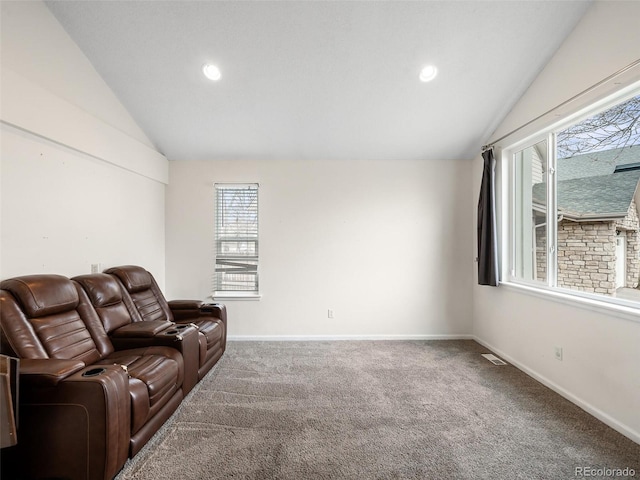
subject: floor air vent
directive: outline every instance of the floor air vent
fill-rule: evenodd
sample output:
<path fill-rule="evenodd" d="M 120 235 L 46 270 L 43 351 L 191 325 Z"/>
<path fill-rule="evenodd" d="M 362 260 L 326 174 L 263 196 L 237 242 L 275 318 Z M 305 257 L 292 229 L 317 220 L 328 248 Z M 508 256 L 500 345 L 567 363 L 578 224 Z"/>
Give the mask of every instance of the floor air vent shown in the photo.
<path fill-rule="evenodd" d="M 483 354 L 481 355 L 495 365 L 507 365 L 507 363 L 502 360 L 494 355 L 492 354 Z"/>

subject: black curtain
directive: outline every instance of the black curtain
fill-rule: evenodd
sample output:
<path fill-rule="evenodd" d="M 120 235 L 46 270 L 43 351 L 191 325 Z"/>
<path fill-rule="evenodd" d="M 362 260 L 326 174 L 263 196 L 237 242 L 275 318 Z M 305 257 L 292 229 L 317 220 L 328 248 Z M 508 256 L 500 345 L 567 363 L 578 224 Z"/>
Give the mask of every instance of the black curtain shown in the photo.
<path fill-rule="evenodd" d="M 483 285 L 498 286 L 498 258 L 495 205 L 495 160 L 492 147 L 482 153 L 484 161 L 484 167 L 481 188 L 478 205 L 477 222 L 478 264 L 478 284 Z"/>

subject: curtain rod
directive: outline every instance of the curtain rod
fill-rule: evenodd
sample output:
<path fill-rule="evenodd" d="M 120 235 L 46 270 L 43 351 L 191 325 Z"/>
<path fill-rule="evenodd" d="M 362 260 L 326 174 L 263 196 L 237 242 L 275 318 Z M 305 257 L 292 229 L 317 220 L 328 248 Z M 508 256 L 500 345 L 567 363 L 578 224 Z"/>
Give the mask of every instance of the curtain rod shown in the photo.
<path fill-rule="evenodd" d="M 559 104 L 524 124 L 518 127 L 497 139 L 481 147 L 483 152 L 494 147 L 495 144 L 521 130 L 549 114 L 561 108 L 587 94 L 604 84 L 623 74 L 639 65 L 640 65 L 640 59 L 638 59 L 593 85 L 563 102 Z"/>

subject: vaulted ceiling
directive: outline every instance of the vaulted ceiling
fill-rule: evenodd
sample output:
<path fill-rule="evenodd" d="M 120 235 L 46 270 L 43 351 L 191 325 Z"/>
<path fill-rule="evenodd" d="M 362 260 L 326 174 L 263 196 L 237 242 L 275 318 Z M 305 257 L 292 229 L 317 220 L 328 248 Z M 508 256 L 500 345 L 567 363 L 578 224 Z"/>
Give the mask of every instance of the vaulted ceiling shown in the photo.
<path fill-rule="evenodd" d="M 169 160 L 220 159 L 386 159 L 471 159 L 573 29 L 590 4 L 582 1 L 94 1 L 51 1 L 46 4 L 155 145 Z M 206 62 L 218 65 L 223 77 L 216 83 L 203 77 L 202 67 Z M 438 77 L 426 84 L 419 80 L 420 69 L 429 63 L 438 66 Z"/>

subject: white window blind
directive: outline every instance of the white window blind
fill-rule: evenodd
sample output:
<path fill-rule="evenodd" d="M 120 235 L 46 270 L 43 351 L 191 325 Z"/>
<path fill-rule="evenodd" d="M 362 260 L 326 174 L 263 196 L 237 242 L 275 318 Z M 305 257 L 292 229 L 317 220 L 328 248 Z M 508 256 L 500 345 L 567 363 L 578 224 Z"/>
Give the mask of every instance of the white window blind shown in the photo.
<path fill-rule="evenodd" d="M 258 233 L 258 184 L 215 184 L 216 197 L 215 220 L 215 284 L 214 288 L 216 293 L 258 293 L 258 252 L 259 248 Z"/>

